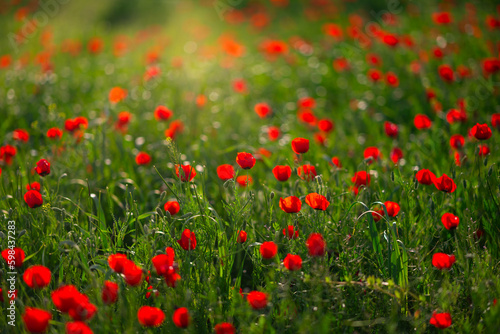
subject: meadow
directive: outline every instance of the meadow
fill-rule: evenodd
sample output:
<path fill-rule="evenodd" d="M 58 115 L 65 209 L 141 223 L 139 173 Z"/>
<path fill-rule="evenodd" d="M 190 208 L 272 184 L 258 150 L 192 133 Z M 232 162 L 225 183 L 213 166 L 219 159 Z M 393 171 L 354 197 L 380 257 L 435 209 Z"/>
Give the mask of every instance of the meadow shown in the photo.
<path fill-rule="evenodd" d="M 129 1 L 5 0 L 0 5 L 0 208 L 2 216 L 0 234 L 0 333 L 499 333 L 500 324 L 500 171 L 498 165 L 500 112 L 500 5 L 486 1 L 362 1 L 302 0 Z"/>

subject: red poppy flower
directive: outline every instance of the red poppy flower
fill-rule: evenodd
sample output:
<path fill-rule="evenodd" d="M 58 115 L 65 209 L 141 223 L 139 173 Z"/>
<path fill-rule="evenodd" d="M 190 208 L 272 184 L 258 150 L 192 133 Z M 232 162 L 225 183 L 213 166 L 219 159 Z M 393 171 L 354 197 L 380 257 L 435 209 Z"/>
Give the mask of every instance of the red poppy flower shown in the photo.
<path fill-rule="evenodd" d="M 493 114 L 491 118 L 491 123 L 492 127 L 497 128 L 495 129 L 500 130 L 500 113 L 495 113 L 497 114 Z"/>
<path fill-rule="evenodd" d="M 432 123 L 428 116 L 427 116 L 423 114 L 419 114 L 415 116 L 414 120 L 414 124 L 417 129 L 427 129 L 431 127 Z"/>
<path fill-rule="evenodd" d="M 180 206 L 178 202 L 176 201 L 167 201 L 164 205 L 164 210 L 169 212 L 172 217 L 180 211 Z"/>
<path fill-rule="evenodd" d="M 281 135 L 281 132 L 279 128 L 275 126 L 270 126 L 268 129 L 268 134 L 269 140 L 274 141 L 278 139 Z"/>
<path fill-rule="evenodd" d="M 439 59 L 443 57 L 444 55 L 443 50 L 441 48 L 437 47 L 436 46 L 433 50 L 433 53 L 435 57 Z"/>
<path fill-rule="evenodd" d="M 454 81 L 454 72 L 452 68 L 448 65 L 444 64 L 445 65 L 440 65 L 438 68 L 438 72 L 443 81 L 450 83 Z"/>
<path fill-rule="evenodd" d="M 455 191 L 456 189 L 456 185 L 454 181 L 445 174 L 444 173 L 441 177 L 437 178 L 437 177 L 433 179 L 433 182 L 437 189 L 446 192 L 451 193 Z"/>
<path fill-rule="evenodd" d="M 147 306 L 142 306 L 138 311 L 137 315 L 139 323 L 143 326 L 148 327 L 156 327 L 160 326 L 163 322 L 165 318 L 164 312 L 160 309 L 155 307 Z"/>
<path fill-rule="evenodd" d="M 124 89 L 120 87 L 114 87 L 110 90 L 109 95 L 109 101 L 112 103 L 117 103 L 123 100 L 128 95 L 127 90 Z"/>
<path fill-rule="evenodd" d="M 369 174 L 365 171 L 360 171 L 355 173 L 351 180 L 355 185 L 357 187 L 359 187 L 363 185 L 367 187 L 370 183 L 371 178 Z"/>
<path fill-rule="evenodd" d="M 139 152 L 135 158 L 137 165 L 146 165 L 150 163 L 151 162 L 151 158 L 149 154 L 145 152 Z"/>
<path fill-rule="evenodd" d="M 235 92 L 240 93 L 242 94 L 247 93 L 248 89 L 247 90 L 247 85 L 244 79 L 237 79 L 233 81 L 232 85 Z"/>
<path fill-rule="evenodd" d="M 298 197 L 294 196 L 290 196 L 285 198 L 280 198 L 279 205 L 282 210 L 287 213 L 296 213 L 300 211 L 301 209 L 302 202 L 301 201 Z"/>
<path fill-rule="evenodd" d="M 224 164 L 219 166 L 218 166 L 216 171 L 218 176 L 222 181 L 226 181 L 234 178 L 235 174 L 235 171 L 232 165 L 228 164 Z"/>
<path fill-rule="evenodd" d="M 309 97 L 305 97 L 298 100 L 297 105 L 300 108 L 309 108 L 314 109 L 316 105 L 316 102 L 314 98 Z"/>
<path fill-rule="evenodd" d="M 81 321 L 76 321 L 72 322 L 67 322 L 65 326 L 66 330 L 66 334 L 93 334 L 93 332 L 89 326 L 85 323 Z"/>
<path fill-rule="evenodd" d="M 132 116 L 129 112 L 125 111 L 121 112 L 120 112 L 118 116 L 117 125 L 118 128 L 125 128 L 129 123 Z"/>
<path fill-rule="evenodd" d="M 61 139 L 62 135 L 62 130 L 58 128 L 54 127 L 55 128 L 50 128 L 47 132 L 47 134 L 46 134 L 49 139 L 57 140 Z"/>
<path fill-rule="evenodd" d="M 467 121 L 467 115 L 464 110 L 452 109 L 450 109 L 447 114 L 446 117 L 448 123 L 452 124 L 458 122 L 463 122 Z"/>
<path fill-rule="evenodd" d="M 369 164 L 371 164 L 375 159 L 375 161 L 379 160 L 380 157 L 381 159 L 381 154 L 378 148 L 376 147 L 369 147 L 364 150 L 364 158 L 367 159 L 372 158 L 366 162 Z"/>
<path fill-rule="evenodd" d="M 30 307 L 26 307 L 23 315 L 22 316 L 23 321 L 27 330 L 31 333 L 41 333 L 45 332 L 48 328 L 49 322 L 52 318 L 51 313 L 41 309 Z"/>
<path fill-rule="evenodd" d="M 247 294 L 247 300 L 250 306 L 254 309 L 262 309 L 266 307 L 268 302 L 267 297 L 268 297 L 266 293 L 261 292 L 257 291 L 253 291 Z"/>
<path fill-rule="evenodd" d="M 385 215 L 385 211 L 382 209 L 378 209 L 380 210 L 374 210 L 374 212 L 371 212 L 373 218 L 375 222 L 381 221 L 379 220 Z"/>
<path fill-rule="evenodd" d="M 94 54 L 97 54 L 101 52 L 103 47 L 103 40 L 97 37 L 93 37 L 88 43 L 87 45 L 88 51 Z"/>
<path fill-rule="evenodd" d="M 489 154 L 490 154 L 490 150 L 488 146 L 484 144 L 482 145 L 478 145 L 479 152 L 478 153 L 479 156 L 485 156 Z"/>
<path fill-rule="evenodd" d="M 311 193 L 306 196 L 306 203 L 312 208 L 316 210 L 326 210 L 330 203 L 325 197 L 319 194 L 315 193 Z"/>
<path fill-rule="evenodd" d="M 235 334 L 236 332 L 236 330 L 234 326 L 230 323 L 224 322 L 226 323 L 220 323 L 215 325 L 214 329 L 216 334 Z"/>
<path fill-rule="evenodd" d="M 304 138 L 296 138 L 292 140 L 291 144 L 293 151 L 297 154 L 301 154 L 306 153 L 309 149 L 309 140 Z"/>
<path fill-rule="evenodd" d="M 32 289 L 37 289 L 42 288 L 46 286 L 50 283 L 51 277 L 51 271 L 47 267 L 40 265 L 31 266 L 24 272 L 23 277 L 24 282 Z"/>
<path fill-rule="evenodd" d="M 76 299 L 76 305 L 68 311 L 69 316 L 75 321 L 83 321 L 91 319 L 95 314 L 97 312 L 97 308 L 94 304 L 90 303 L 87 296 L 83 294 L 81 294 L 80 298 Z"/>
<path fill-rule="evenodd" d="M 333 165 L 337 167 L 337 168 L 341 168 L 342 166 L 342 165 L 338 157 L 334 156 L 336 157 L 332 157 L 331 161 Z"/>
<path fill-rule="evenodd" d="M 288 254 L 283 261 L 283 263 L 286 268 L 291 271 L 296 271 L 301 269 L 302 265 L 302 258 L 298 255 L 296 255 Z"/>
<path fill-rule="evenodd" d="M 269 241 L 261 244 L 260 248 L 260 252 L 263 258 L 266 259 L 271 259 L 275 257 L 277 253 L 278 248 L 276 244 L 274 242 L 270 241 Z"/>
<path fill-rule="evenodd" d="M 5 146 L 0 147 L 0 160 L 4 160 L 7 165 L 8 165 L 12 164 L 12 160 L 15 155 L 16 155 L 17 151 L 17 149 L 13 146 L 9 145 L 5 145 Z"/>
<path fill-rule="evenodd" d="M 176 309 L 173 315 L 173 321 L 176 327 L 181 328 L 186 328 L 189 326 L 191 319 L 187 308 L 183 307 Z"/>
<path fill-rule="evenodd" d="M 302 122 L 310 126 L 315 126 L 317 121 L 316 117 L 312 111 L 308 109 L 300 109 L 297 114 L 298 119 Z"/>
<path fill-rule="evenodd" d="M 377 69 L 369 69 L 367 75 L 370 80 L 374 82 L 377 82 L 381 80 L 383 75 L 381 71 Z"/>
<path fill-rule="evenodd" d="M 177 240 L 177 241 L 181 247 L 185 250 L 194 250 L 196 247 L 197 242 L 196 240 L 195 233 L 190 231 L 189 229 L 185 229 L 181 235 L 181 239 Z"/>
<path fill-rule="evenodd" d="M 254 166 L 256 161 L 252 154 L 244 152 L 239 152 L 237 155 L 236 160 L 237 164 L 243 169 L 250 169 Z"/>
<path fill-rule="evenodd" d="M 326 243 L 323 237 L 320 233 L 312 233 L 309 237 L 306 242 L 306 245 L 309 251 L 309 255 L 319 257 L 324 255 L 325 251 Z"/>
<path fill-rule="evenodd" d="M 308 164 L 298 167 L 297 172 L 298 176 L 302 179 L 306 181 L 312 181 L 317 175 L 315 168 L 313 165 L 309 165 Z"/>
<path fill-rule="evenodd" d="M 323 119 L 318 122 L 318 129 L 323 132 L 327 133 L 331 132 L 334 128 L 334 123 L 332 120 L 328 119 Z"/>
<path fill-rule="evenodd" d="M 471 130 L 470 132 L 472 136 L 479 140 L 486 140 L 490 138 L 492 134 L 491 130 L 487 124 L 481 124 L 477 123 Z"/>
<path fill-rule="evenodd" d="M 442 215 L 441 220 L 445 228 L 448 230 L 456 229 L 458 227 L 459 223 L 459 217 L 456 216 L 450 213 L 446 213 Z"/>
<path fill-rule="evenodd" d="M 238 235 L 237 240 L 238 243 L 242 243 L 246 242 L 247 238 L 247 234 L 246 232 L 242 230 L 243 231 L 238 231 Z"/>
<path fill-rule="evenodd" d="M 387 84 L 393 87 L 398 87 L 399 85 L 399 80 L 397 76 L 392 72 L 387 72 L 386 75 L 386 80 Z"/>
<path fill-rule="evenodd" d="M 282 232 L 283 232 L 283 235 L 289 239 L 295 239 L 299 237 L 299 231 L 295 229 L 293 225 L 288 225 L 286 229 L 285 227 Z"/>
<path fill-rule="evenodd" d="M 343 32 L 342 27 L 337 24 L 333 23 L 327 23 L 323 25 L 322 29 L 325 34 L 332 37 L 336 40 L 338 41 L 342 39 L 343 35 Z"/>
<path fill-rule="evenodd" d="M 76 307 L 80 303 L 79 300 L 85 300 L 88 298 L 79 292 L 75 286 L 71 285 L 65 285 L 53 291 L 51 295 L 52 300 L 57 309 L 66 314 L 71 309 Z"/>
<path fill-rule="evenodd" d="M 45 159 L 40 159 L 37 163 L 36 168 L 35 166 L 36 171 L 39 175 L 43 177 L 50 174 L 50 163 Z"/>
<path fill-rule="evenodd" d="M 487 77 L 492 74 L 500 71 L 500 60 L 496 58 L 488 58 L 483 60 L 481 64 L 483 68 L 483 72 L 486 77 Z"/>
<path fill-rule="evenodd" d="M 452 325 L 452 319 L 450 314 L 448 313 L 436 313 L 434 312 L 430 320 L 430 324 L 440 329 L 444 329 Z"/>
<path fill-rule="evenodd" d="M 417 172 L 416 177 L 417 181 L 421 184 L 428 185 L 433 184 L 433 181 L 436 177 L 434 173 L 427 169 L 422 169 Z"/>
<path fill-rule="evenodd" d="M 435 23 L 439 25 L 443 25 L 450 24 L 452 21 L 452 17 L 450 13 L 448 12 L 437 12 L 432 14 L 432 18 Z"/>
<path fill-rule="evenodd" d="M 161 254 L 157 255 L 152 258 L 152 262 L 157 274 L 160 276 L 165 276 L 169 274 L 170 274 L 171 268 L 173 266 L 174 262 L 175 253 L 169 253 L 171 254 L 166 253 L 168 254 Z"/>
<path fill-rule="evenodd" d="M 245 187 L 248 185 L 253 183 L 253 178 L 250 176 L 245 175 L 241 175 L 236 178 L 236 184 L 237 182 L 240 187 Z"/>
<path fill-rule="evenodd" d="M 39 191 L 34 190 L 30 190 L 24 195 L 24 199 L 27 205 L 31 208 L 36 208 L 42 205 L 43 204 L 43 200 L 41 195 Z"/>
<path fill-rule="evenodd" d="M 403 153 L 401 149 L 397 147 L 395 147 L 391 150 L 390 157 L 391 161 L 395 164 L 399 164 L 398 163 L 403 157 Z"/>
<path fill-rule="evenodd" d="M 160 106 L 157 106 L 154 112 L 154 116 L 156 120 L 161 121 L 166 121 L 172 117 L 173 113 L 171 110 L 166 107 L 162 105 L 158 105 Z"/>
<path fill-rule="evenodd" d="M 349 63 L 346 58 L 341 57 L 343 58 L 338 58 L 333 61 L 332 65 L 335 71 L 338 72 L 342 72 L 349 69 L 350 67 Z"/>
<path fill-rule="evenodd" d="M 385 132 L 388 137 L 396 138 L 398 135 L 398 127 L 396 124 L 386 121 L 384 124 L 384 126 Z"/>
<path fill-rule="evenodd" d="M 105 281 L 104 284 L 101 296 L 103 303 L 107 305 L 111 304 L 116 302 L 118 298 L 118 284 L 114 282 L 110 281 Z"/>
<path fill-rule="evenodd" d="M 287 181 L 291 176 L 291 173 L 292 171 L 290 166 L 286 166 L 278 165 L 279 166 L 275 166 L 272 171 L 276 179 L 281 182 Z"/>
<path fill-rule="evenodd" d="M 197 174 L 195 168 L 189 165 L 175 165 L 175 171 L 178 178 L 183 182 L 189 182 L 193 180 L 193 179 L 196 175 Z"/>
<path fill-rule="evenodd" d="M 26 130 L 22 129 L 15 129 L 13 133 L 13 139 L 19 141 L 28 142 L 29 138 L 30 137 L 28 132 Z"/>
<path fill-rule="evenodd" d="M 108 263 L 111 269 L 117 273 L 123 273 L 124 267 L 127 263 L 128 260 L 125 254 L 113 254 L 108 257 Z"/>
<path fill-rule="evenodd" d="M 139 286 L 142 280 L 143 273 L 142 269 L 138 266 L 132 261 L 131 260 L 127 260 L 125 261 L 124 262 L 124 268 L 122 273 L 124 276 L 125 281 L 128 285 L 133 286 Z"/>
<path fill-rule="evenodd" d="M 432 265 L 438 269 L 441 270 L 446 269 L 450 269 L 455 262 L 455 256 L 453 255 L 448 255 L 444 253 L 435 253 L 433 256 L 432 261 Z"/>
<path fill-rule="evenodd" d="M 23 249 L 18 247 L 14 247 L 13 249 L 8 248 L 2 251 L 1 255 L 9 266 L 13 266 L 18 268 L 21 267 L 24 261 L 25 257 L 25 253 Z"/>
<path fill-rule="evenodd" d="M 384 202 L 385 207 L 386 205 L 387 212 L 390 217 L 394 217 L 399 213 L 400 209 L 400 207 L 398 203 L 390 201 L 388 201 Z"/>
<path fill-rule="evenodd" d="M 398 45 L 399 41 L 399 40 L 395 35 L 391 34 L 384 34 L 382 38 L 383 43 L 389 46 L 394 47 Z"/>
<path fill-rule="evenodd" d="M 465 140 L 463 136 L 459 134 L 454 134 L 456 135 L 452 135 L 450 139 L 450 146 L 455 149 L 459 149 L 464 146 L 465 142 Z"/>
<path fill-rule="evenodd" d="M 254 110 L 259 117 L 263 119 L 270 115 L 272 112 L 272 110 L 270 106 L 266 103 L 257 103 L 254 108 Z"/>

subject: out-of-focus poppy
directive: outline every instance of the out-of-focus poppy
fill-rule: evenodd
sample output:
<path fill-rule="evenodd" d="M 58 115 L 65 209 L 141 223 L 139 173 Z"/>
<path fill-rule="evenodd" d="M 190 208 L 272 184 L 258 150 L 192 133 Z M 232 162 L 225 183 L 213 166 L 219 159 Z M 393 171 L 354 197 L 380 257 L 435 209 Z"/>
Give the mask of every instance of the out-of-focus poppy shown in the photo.
<path fill-rule="evenodd" d="M 326 243 L 323 237 L 320 233 L 312 233 L 309 237 L 306 242 L 306 245 L 309 251 L 309 255 L 312 256 L 319 257 L 324 255 L 325 253 Z"/>
<path fill-rule="evenodd" d="M 117 103 L 121 101 L 126 98 L 127 94 L 128 94 L 127 90 L 117 86 L 112 88 L 109 93 L 109 101 L 112 103 Z"/>
<path fill-rule="evenodd" d="M 257 115 L 261 118 L 263 119 L 269 116 L 272 112 L 272 110 L 268 103 L 258 103 L 254 106 L 254 110 Z"/>
<path fill-rule="evenodd" d="M 156 120 L 161 121 L 166 121 L 172 117 L 173 116 L 173 112 L 169 109 L 166 107 L 162 105 L 158 105 L 160 106 L 157 106 L 154 112 L 154 116 Z"/>
<path fill-rule="evenodd" d="M 136 155 L 135 160 L 138 166 L 139 165 L 147 165 L 151 162 L 151 158 L 149 154 L 145 152 L 140 152 Z"/>
<path fill-rule="evenodd" d="M 190 325 L 191 320 L 188 309 L 184 307 L 182 307 L 175 310 L 173 316 L 173 321 L 176 327 L 181 328 L 186 328 Z"/>
<path fill-rule="evenodd" d="M 446 269 L 450 269 L 455 262 L 456 260 L 454 255 L 450 255 L 443 253 L 435 253 L 433 256 L 432 261 L 432 265 L 438 269 L 441 270 Z"/>
<path fill-rule="evenodd" d="M 247 300 L 250 306 L 254 309 L 262 309 L 266 307 L 268 302 L 268 297 L 266 293 L 257 291 L 253 291 L 247 294 Z"/>
<path fill-rule="evenodd" d="M 41 195 L 39 191 L 34 190 L 30 190 L 24 195 L 24 199 L 27 205 L 31 208 L 36 208 L 42 205 L 43 204 L 43 200 Z"/>
<path fill-rule="evenodd" d="M 283 261 L 284 266 L 289 270 L 292 271 L 296 271 L 301 269 L 302 267 L 302 257 L 301 259 L 300 255 L 294 255 L 289 253 L 287 255 Z"/>
<path fill-rule="evenodd" d="M 47 331 L 49 325 L 49 322 L 52 318 L 51 313 L 47 311 L 41 309 L 30 307 L 26 307 L 23 316 L 22 314 L 22 319 L 24 323 L 27 330 L 31 333 L 42 333 Z"/>
<path fill-rule="evenodd" d="M 147 306 L 142 306 L 138 311 L 137 315 L 139 323 L 143 326 L 148 327 L 156 327 L 160 326 L 163 322 L 165 318 L 164 312 L 160 309 L 155 307 Z"/>
<path fill-rule="evenodd" d="M 261 244 L 260 248 L 260 252 L 263 258 L 266 259 L 271 259 L 275 257 L 277 253 L 278 248 L 276 244 L 274 242 L 270 241 L 269 241 Z"/>
<path fill-rule="evenodd" d="M 414 120 L 414 124 L 416 128 L 420 130 L 425 129 L 427 129 L 431 127 L 432 123 L 428 116 L 427 116 L 423 114 L 419 114 L 415 116 Z"/>
<path fill-rule="evenodd" d="M 299 237 L 299 231 L 294 229 L 296 228 L 292 225 L 288 225 L 287 227 L 283 229 L 283 235 L 289 239 L 295 239 Z"/>
<path fill-rule="evenodd" d="M 40 265 L 34 265 L 25 270 L 23 277 L 24 282 L 32 289 L 38 289 L 42 288 L 46 286 L 50 283 L 51 277 L 51 271 L 47 267 Z"/>
<path fill-rule="evenodd" d="M 443 313 L 438 313 L 434 312 L 431 318 L 429 323 L 435 327 L 440 329 L 444 329 L 449 327 L 452 323 L 452 319 L 450 314 L 445 312 Z"/>

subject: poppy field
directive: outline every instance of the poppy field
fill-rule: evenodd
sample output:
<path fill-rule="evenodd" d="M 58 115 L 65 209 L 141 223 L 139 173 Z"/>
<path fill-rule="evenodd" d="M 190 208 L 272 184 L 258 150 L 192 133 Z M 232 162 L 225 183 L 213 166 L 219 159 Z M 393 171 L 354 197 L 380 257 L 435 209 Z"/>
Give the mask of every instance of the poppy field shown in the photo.
<path fill-rule="evenodd" d="M 0 333 L 498 333 L 500 329 L 500 172 L 498 164 L 500 125 L 500 6 L 493 1 L 228 0 L 134 1 L 7 0 L 0 2 L 0 116 L 0 227 Z"/>

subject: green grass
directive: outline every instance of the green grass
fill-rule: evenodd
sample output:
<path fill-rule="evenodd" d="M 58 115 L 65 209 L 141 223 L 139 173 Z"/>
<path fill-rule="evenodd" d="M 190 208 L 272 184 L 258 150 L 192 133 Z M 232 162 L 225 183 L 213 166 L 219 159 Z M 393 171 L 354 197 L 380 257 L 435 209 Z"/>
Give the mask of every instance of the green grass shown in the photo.
<path fill-rule="evenodd" d="M 351 38 L 336 43 L 322 32 L 322 24 L 335 21 L 345 29 L 349 24 L 347 13 L 359 13 L 366 21 L 374 20 L 369 10 L 382 11 L 387 4 L 338 4 L 338 16 L 326 13 L 311 22 L 303 12 L 306 4 L 293 1 L 287 9 L 277 9 L 265 2 L 272 23 L 259 32 L 246 23 L 234 26 L 220 20 L 214 7 L 191 2 L 161 5 L 156 11 L 148 3 L 132 10 L 119 2 L 83 5 L 71 2 L 15 52 L 5 37 L 2 41 L 0 55 L 11 54 L 14 62 L 28 53 L 30 64 L 0 69 L 1 141 L 18 148 L 12 164 L 0 166 L 0 208 L 3 214 L 0 246 L 7 249 L 7 220 L 16 221 L 16 246 L 26 251 L 25 265 L 17 270 L 16 328 L 7 325 L 7 302 L 0 310 L 0 332 L 26 333 L 21 317 L 27 305 L 52 312 L 49 333 L 61 333 L 71 317 L 58 311 L 51 300 L 51 292 L 63 284 L 74 284 L 99 310 L 87 323 L 95 333 L 213 332 L 216 323 L 231 322 L 240 333 L 374 333 L 438 332 L 429 322 L 433 312 L 450 312 L 453 322 L 447 333 L 495 333 L 500 325 L 500 307 L 492 304 L 500 296 L 499 261 L 500 182 L 498 129 L 491 127 L 491 115 L 498 112 L 498 73 L 484 79 L 480 68 L 482 59 L 492 57 L 487 42 L 496 39 L 499 31 L 489 31 L 485 24 L 486 15 L 495 13 L 494 5 L 477 3 L 477 20 L 483 36 L 476 38 L 460 31 L 458 22 L 467 16 L 463 5 L 450 9 L 455 21 L 451 27 L 435 26 L 430 15 L 439 9 L 435 2 L 418 3 L 419 16 L 409 15 L 410 3 L 403 2 L 397 26 L 383 26 L 386 31 L 413 37 L 417 46 L 390 48 L 374 39 L 370 50 L 365 50 Z M 315 131 L 297 120 L 297 100 L 305 95 L 316 98 L 315 116 L 334 120 L 335 128 L 324 147 L 314 141 Z M 150 280 L 132 288 L 108 266 L 108 255 L 122 252 L 152 276 Z M 173 289 L 155 274 L 151 259 L 173 246 L 181 279 Z M 398 89 L 364 80 L 369 66 L 365 60 L 367 53 L 376 53 L 382 60 L 382 72 L 395 71 L 400 81 Z M 61 141 L 50 141 L 45 134 L 50 127 L 64 128 L 65 119 L 86 116 L 90 123 L 79 143 L 66 130 Z M 451 176 L 458 189 L 449 195 L 415 181 L 417 168 Z M 22 272 L 34 264 L 44 265 L 53 272 L 49 287 L 32 290 L 22 281 Z M 247 48 L 244 57 L 231 59 L 233 67 L 220 66 L 228 61 L 218 42 L 219 35 L 229 31 Z M 145 329 L 137 321 L 137 310 L 144 305 L 160 307 L 167 317 L 159 329 Z M 475 123 L 489 123 L 494 135 L 485 142 L 492 153 L 487 157 L 477 156 L 477 141 L 466 136 Z M 442 64 L 470 66 L 473 76 L 447 85 L 440 79 L 436 69 Z M 270 62 L 259 50 L 259 43 L 267 37 L 286 41 L 289 53 Z M 147 83 L 143 79 L 146 52 L 160 45 L 160 76 Z M 250 175 L 254 182 L 244 189 L 231 180 L 222 182 L 215 171 L 221 164 L 233 164 L 238 176 Z M 235 162 L 237 152 L 255 152 L 262 146 L 273 154 L 244 171 Z M 25 185 L 36 181 L 42 184 L 43 206 L 32 210 L 24 203 Z M 311 233 L 322 233 L 327 244 L 325 257 L 309 257 L 305 241 Z M 257 290 L 269 293 L 269 306 L 254 311 L 238 292 L 241 287 L 244 293 Z M 371 184 L 356 196 L 349 189 L 353 173 L 364 170 L 372 172 Z M 117 304 L 105 305 L 100 298 L 104 280 L 118 282 L 120 290 Z M 458 98 L 465 98 L 468 121 L 449 125 L 445 116 L 448 109 L 457 108 Z M 397 216 L 374 221 L 371 214 L 387 201 L 397 202 L 402 209 Z M 432 255 L 438 251 L 457 256 L 450 271 L 439 271 L 431 265 Z M 448 139 L 455 133 L 466 137 L 462 165 L 457 167 Z M 174 165 L 185 161 L 198 168 L 192 183 L 183 183 L 176 177 Z M 176 307 L 187 307 L 193 320 L 187 331 L 175 327 L 171 318 Z M 302 198 L 302 211 L 290 215 L 279 209 L 279 198 L 293 195 Z M 434 59 L 431 53 L 439 34 L 459 47 L 458 54 L 448 47 L 444 59 Z M 306 195 L 313 192 L 325 195 L 331 204 L 325 212 L 312 210 L 304 201 Z M 297 164 L 290 143 L 296 136 L 310 139 L 311 147 Z M 186 227 L 196 233 L 197 245 L 194 251 L 184 251 L 177 242 Z M 3 14 L 0 26 L 6 35 L 23 27 L 13 17 L 16 7 Z M 82 53 L 74 56 L 60 52 L 60 44 L 68 37 L 82 41 Z M 33 59 L 43 50 L 52 50 L 53 71 L 44 73 Z M 299 254 L 304 261 L 301 271 L 289 272 L 281 263 L 288 253 Z M 113 56 L 112 45 L 117 35 L 126 35 L 130 49 L 122 58 Z M 297 177 L 297 166 L 313 163 L 319 176 L 309 183 Z M 275 241 L 279 252 L 273 260 L 262 259 L 258 248 L 263 241 Z M 126 135 L 116 130 L 114 125 L 120 111 L 128 111 L 133 115 Z M 275 165 L 290 165 L 293 170 L 290 180 L 278 183 L 271 171 Z M 94 35 L 103 38 L 105 50 L 97 55 L 88 54 L 85 43 Z M 185 130 L 169 142 L 163 134 L 173 119 L 183 121 Z M 140 43 L 133 42 L 139 30 L 143 30 L 151 12 L 151 23 L 163 24 Z M 460 217 L 459 229 L 448 231 L 442 225 L 441 216 L 448 211 Z M 111 105 L 107 95 L 114 85 L 128 89 L 127 99 Z M 169 122 L 159 122 L 152 116 L 157 105 L 165 105 L 175 113 Z M 51 173 L 43 179 L 31 170 L 41 157 L 51 162 Z M 431 129 L 418 131 L 412 121 L 419 112 L 428 115 L 433 123 Z M 418 76 L 408 68 L 423 49 L 430 55 Z M 378 146 L 383 158 L 369 165 L 362 155 L 365 147 Z M 252 109 L 259 102 L 268 102 L 274 111 L 271 117 L 261 120 Z M 312 55 L 293 49 L 292 36 L 299 36 L 313 45 Z M 332 60 L 346 56 L 352 68 L 339 74 L 332 69 Z M 434 88 L 444 113 L 435 112 L 425 93 L 427 88 Z M 265 129 L 270 125 L 280 126 L 284 137 L 271 143 Z M 384 134 L 385 120 L 398 124 L 400 132 L 396 140 Z M 173 217 L 162 208 L 166 200 L 178 200 L 181 210 Z M 13 141 L 12 130 L 25 128 L 31 136 L 27 143 Z M 392 147 L 402 148 L 405 162 L 396 166 L 389 158 Z M 247 82 L 249 94 L 237 94 L 231 82 L 239 77 Z M 152 163 L 138 167 L 134 157 L 140 150 L 151 154 Z M 282 235 L 287 225 L 297 226 L 301 235 L 292 241 Z M 40 35 L 49 28 L 53 33 L 52 47 L 41 46 Z M 207 45 L 219 50 L 213 58 L 204 59 L 200 54 Z M 2 260 L 1 289 L 7 291 L 7 264 Z M 239 230 L 249 233 L 246 243 L 236 243 Z M 158 17 L 166 5 L 172 12 L 163 23 Z M 202 109 L 194 101 L 200 93 L 208 98 Z M 332 168 L 331 157 L 339 156 L 343 168 Z M 195 41 L 196 52 L 186 53 L 186 43 Z M 183 67 L 172 67 L 172 59 L 181 56 Z M 149 285 L 160 294 L 146 299 Z M 207 31 L 207 38 L 197 38 L 196 30 Z M 479 229 L 485 232 L 479 239 L 475 233 Z"/>

